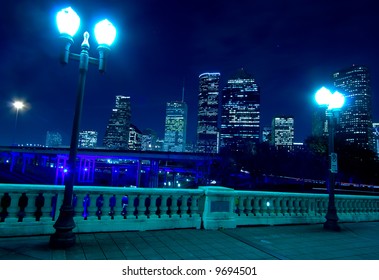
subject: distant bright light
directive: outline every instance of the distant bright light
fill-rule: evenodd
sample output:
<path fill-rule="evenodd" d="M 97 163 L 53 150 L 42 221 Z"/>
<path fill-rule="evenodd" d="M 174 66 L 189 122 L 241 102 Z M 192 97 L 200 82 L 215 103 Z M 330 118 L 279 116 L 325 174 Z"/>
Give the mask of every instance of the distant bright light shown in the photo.
<path fill-rule="evenodd" d="M 269 206 L 270 208 L 270 202 L 268 200 L 266 204 L 268 208 Z"/>
<path fill-rule="evenodd" d="M 340 92 L 336 91 L 332 94 L 327 88 L 323 87 L 321 89 L 317 91 L 315 96 L 316 102 L 320 105 L 326 105 L 328 106 L 328 110 L 336 109 L 340 109 L 344 105 L 345 99 L 345 98 Z"/>
<path fill-rule="evenodd" d="M 96 24 L 95 29 L 95 36 L 97 41 L 99 45 L 104 45 L 111 46 L 115 39 L 116 35 L 116 28 L 112 25 L 113 24 L 106 19 Z"/>
<path fill-rule="evenodd" d="M 22 109 L 23 107 L 24 109 L 25 104 L 23 102 L 19 101 L 15 101 L 14 103 L 13 101 L 13 107 L 18 110 Z"/>
<path fill-rule="evenodd" d="M 70 7 L 63 9 L 57 13 L 56 20 L 59 32 L 62 34 L 67 34 L 72 37 L 75 35 L 79 28 L 80 24 L 80 19 L 76 12 Z"/>

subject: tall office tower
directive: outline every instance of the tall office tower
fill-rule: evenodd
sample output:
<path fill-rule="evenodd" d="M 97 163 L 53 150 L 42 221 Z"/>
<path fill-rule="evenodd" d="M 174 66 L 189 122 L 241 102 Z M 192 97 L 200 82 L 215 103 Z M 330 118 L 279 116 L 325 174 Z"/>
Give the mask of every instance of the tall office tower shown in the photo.
<path fill-rule="evenodd" d="M 289 116 L 283 116 L 279 117 L 274 117 L 272 121 L 272 144 L 277 148 L 284 148 L 289 150 L 292 149 L 293 145 L 294 137 L 294 118 Z"/>
<path fill-rule="evenodd" d="M 329 135 L 328 134 L 328 120 L 326 116 L 326 112 L 324 107 L 320 106 L 315 106 L 315 109 L 313 113 L 312 120 L 312 136 L 320 137 Z"/>
<path fill-rule="evenodd" d="M 227 82 L 227 86 L 222 90 L 221 108 L 220 148 L 230 151 L 246 151 L 250 150 L 260 142 L 260 91 L 258 86 L 252 76 L 241 69 L 232 77 Z"/>
<path fill-rule="evenodd" d="M 62 146 L 62 137 L 60 133 L 55 131 L 47 131 L 46 138 L 46 142 L 45 142 L 47 147 L 55 147 Z"/>
<path fill-rule="evenodd" d="M 268 142 L 266 143 L 271 143 L 272 127 L 270 126 L 266 126 L 262 128 L 262 142 L 264 143 Z"/>
<path fill-rule="evenodd" d="M 379 123 L 373 123 L 373 140 L 374 150 L 377 154 L 379 157 Z"/>
<path fill-rule="evenodd" d="M 199 76 L 198 114 L 197 135 L 197 152 L 204 153 L 219 153 L 219 136 L 218 123 L 219 101 L 219 87 L 220 73 L 204 73 Z"/>
<path fill-rule="evenodd" d="M 373 149 L 372 110 L 371 87 L 370 76 L 368 68 L 364 66 L 353 65 L 353 66 L 334 73 L 333 76 L 334 85 L 345 97 L 345 104 L 341 111 L 339 126 L 337 129 L 337 134 L 348 143 L 353 144 L 365 149 Z"/>
<path fill-rule="evenodd" d="M 186 147 L 186 141 L 187 119 L 187 104 L 183 101 L 174 101 L 172 102 L 167 102 L 166 107 L 165 131 L 164 138 L 164 151 L 177 152 L 184 152 Z"/>
<path fill-rule="evenodd" d="M 79 132 L 79 147 L 88 148 L 92 148 L 97 146 L 97 141 L 98 133 L 97 131 L 89 130 L 84 130 Z"/>
<path fill-rule="evenodd" d="M 157 134 L 155 131 L 149 128 L 147 129 L 146 129 L 142 132 L 141 145 L 141 150 L 144 151 L 156 151 L 157 149 L 156 144 L 157 138 L 158 140 Z"/>
<path fill-rule="evenodd" d="M 135 125 L 131 124 L 129 130 L 129 150 L 136 150 L 140 151 L 142 146 L 142 133 Z"/>
<path fill-rule="evenodd" d="M 108 148 L 113 149 L 128 149 L 129 133 L 131 118 L 131 105 L 129 96 L 125 96 L 117 95 L 116 98 L 115 107 L 112 111 L 111 116 L 108 123 L 103 141 L 103 145 Z"/>

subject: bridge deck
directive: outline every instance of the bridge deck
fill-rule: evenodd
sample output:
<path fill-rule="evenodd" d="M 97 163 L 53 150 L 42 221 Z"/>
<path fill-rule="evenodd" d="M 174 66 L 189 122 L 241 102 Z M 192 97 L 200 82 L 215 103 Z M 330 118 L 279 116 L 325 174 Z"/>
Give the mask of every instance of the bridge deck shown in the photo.
<path fill-rule="evenodd" d="M 282 260 L 379 260 L 379 222 L 363 222 L 359 223 L 340 223 L 342 230 L 338 232 L 324 231 L 322 224 L 308 225 L 274 226 L 246 227 L 214 231 L 190 229 L 155 231 L 77 234 L 77 243 L 74 247 L 64 250 L 53 250 L 48 247 L 49 236 L 41 236 L 0 238 L 0 260 L 145 260 Z"/>

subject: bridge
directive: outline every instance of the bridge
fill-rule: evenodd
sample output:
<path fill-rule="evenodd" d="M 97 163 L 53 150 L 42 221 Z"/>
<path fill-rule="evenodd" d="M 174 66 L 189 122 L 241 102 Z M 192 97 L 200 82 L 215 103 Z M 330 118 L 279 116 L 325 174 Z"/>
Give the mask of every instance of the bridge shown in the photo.
<path fill-rule="evenodd" d="M 220 156 L 209 154 L 149 151 L 115 150 L 100 148 L 79 148 L 77 157 L 76 184 L 81 185 L 87 185 L 120 186 L 124 185 L 140 187 L 196 187 L 209 181 L 210 167 L 214 161 L 218 161 Z M 45 147 L 23 146 L 0 146 L 0 178 L 3 183 L 21 183 L 62 185 L 68 171 L 67 164 L 69 151 L 69 147 Z"/>

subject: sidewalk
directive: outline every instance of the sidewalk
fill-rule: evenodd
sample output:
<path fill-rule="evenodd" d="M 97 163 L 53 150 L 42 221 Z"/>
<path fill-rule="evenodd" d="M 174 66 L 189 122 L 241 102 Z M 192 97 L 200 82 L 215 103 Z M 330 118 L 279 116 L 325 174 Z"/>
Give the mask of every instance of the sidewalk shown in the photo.
<path fill-rule="evenodd" d="M 214 231 L 207 230 L 185 229 L 157 231 L 76 234 L 77 241 L 76 245 L 65 250 L 53 250 L 48 247 L 49 236 L 16 237 L 12 238 L 0 238 L 0 260 L 144 260 L 230 260 L 361 260 L 379 260 L 379 222 L 366 222 L 362 223 L 346 223 L 340 224 L 342 230 L 338 232 L 325 231 L 322 224 L 310 225 L 270 226 L 247 227 Z"/>

